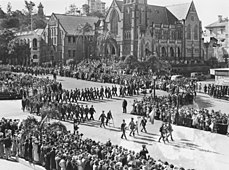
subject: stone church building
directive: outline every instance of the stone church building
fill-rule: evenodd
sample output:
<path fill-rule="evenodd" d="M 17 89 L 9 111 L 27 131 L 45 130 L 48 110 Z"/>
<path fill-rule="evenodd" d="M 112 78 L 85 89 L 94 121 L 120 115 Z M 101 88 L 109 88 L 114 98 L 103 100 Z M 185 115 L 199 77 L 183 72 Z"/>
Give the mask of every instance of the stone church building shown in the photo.
<path fill-rule="evenodd" d="M 108 30 L 115 41 L 110 48 L 111 55 L 121 56 L 133 55 L 137 57 L 139 61 L 144 61 L 150 54 L 156 55 L 162 59 L 174 64 L 184 63 L 185 64 L 192 64 L 202 62 L 202 43 L 201 39 L 202 31 L 202 26 L 193 2 L 184 4 L 181 4 L 163 7 L 164 6 L 149 5 L 146 0 L 122 0 L 124 1 L 113 0 L 105 19 L 104 30 Z"/>

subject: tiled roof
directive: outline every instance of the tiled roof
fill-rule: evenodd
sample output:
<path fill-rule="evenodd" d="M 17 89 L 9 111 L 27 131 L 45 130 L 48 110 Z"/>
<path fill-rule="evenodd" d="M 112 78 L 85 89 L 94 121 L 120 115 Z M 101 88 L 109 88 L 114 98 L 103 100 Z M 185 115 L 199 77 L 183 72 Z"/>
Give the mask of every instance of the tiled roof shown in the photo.
<path fill-rule="evenodd" d="M 186 19 L 186 17 L 188 13 L 188 11 L 191 5 L 191 3 L 186 3 L 182 4 L 179 4 L 168 6 L 165 7 L 179 20 Z"/>
<path fill-rule="evenodd" d="M 87 23 L 90 24 L 94 29 L 94 23 L 97 23 L 99 19 L 100 18 L 95 17 L 81 16 L 68 15 L 62 14 L 54 14 L 59 21 L 61 25 L 67 33 L 69 35 L 75 35 L 79 34 L 80 30 L 79 28 L 83 26 Z M 93 34 L 92 32 L 89 34 Z"/>
<path fill-rule="evenodd" d="M 153 22 L 157 24 L 164 24 L 168 25 L 170 24 L 174 24 L 177 19 L 176 18 L 171 12 L 166 9 L 166 7 L 152 5 L 148 5 L 149 12 L 150 10 L 149 16 L 148 16 L 150 21 L 148 22 Z"/>
<path fill-rule="evenodd" d="M 217 21 L 205 27 L 206 28 L 220 27 L 226 27 L 224 26 L 228 25 L 228 23 L 229 21 L 223 21 L 221 22 Z"/>

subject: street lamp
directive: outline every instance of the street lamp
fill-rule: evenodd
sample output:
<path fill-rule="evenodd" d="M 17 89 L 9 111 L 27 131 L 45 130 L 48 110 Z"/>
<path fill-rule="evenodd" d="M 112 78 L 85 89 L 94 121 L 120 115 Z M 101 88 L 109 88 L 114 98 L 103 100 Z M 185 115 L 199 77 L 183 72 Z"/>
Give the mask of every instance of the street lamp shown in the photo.
<path fill-rule="evenodd" d="M 156 96 L 156 93 L 155 88 L 156 90 L 155 84 L 157 77 L 158 76 L 154 75 L 151 77 L 153 78 L 153 82 L 154 94 L 154 100 Z"/>

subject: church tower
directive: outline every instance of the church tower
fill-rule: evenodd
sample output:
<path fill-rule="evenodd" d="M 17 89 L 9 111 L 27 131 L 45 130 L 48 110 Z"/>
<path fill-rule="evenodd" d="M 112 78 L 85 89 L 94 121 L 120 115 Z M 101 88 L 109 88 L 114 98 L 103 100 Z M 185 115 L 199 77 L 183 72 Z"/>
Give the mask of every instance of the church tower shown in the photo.
<path fill-rule="evenodd" d="M 40 3 L 38 7 L 38 16 L 42 18 L 44 17 L 44 13 L 43 8 L 44 8 L 42 4 Z"/>
<path fill-rule="evenodd" d="M 145 30 L 147 26 L 147 0 L 124 0 L 123 9 L 122 8 L 123 16 L 123 55 L 133 55 L 136 57 L 137 57 L 138 51 L 138 36 L 139 29 L 141 29 Z"/>

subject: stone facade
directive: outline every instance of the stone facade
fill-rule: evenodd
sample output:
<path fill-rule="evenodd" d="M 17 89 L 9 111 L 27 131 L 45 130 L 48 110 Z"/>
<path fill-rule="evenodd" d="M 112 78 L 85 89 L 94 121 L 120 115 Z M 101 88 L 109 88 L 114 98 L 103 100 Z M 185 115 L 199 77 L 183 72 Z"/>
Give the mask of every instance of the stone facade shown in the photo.
<path fill-rule="evenodd" d="M 205 27 L 207 28 L 206 33 L 205 31 L 206 36 L 213 37 L 216 39 L 217 39 L 218 46 L 215 47 L 214 52 L 214 57 L 216 57 L 217 58 L 219 62 L 225 62 L 225 55 L 229 56 L 229 19 L 227 18 L 223 18 L 220 14 L 217 21 Z"/>
<path fill-rule="evenodd" d="M 44 50 L 43 57 L 43 62 L 50 62 L 55 65 L 58 64 L 66 64 L 72 61 L 79 61 L 84 58 L 86 58 L 92 53 L 92 49 L 91 45 L 93 38 L 95 34 L 94 29 L 95 31 L 95 24 L 100 20 L 96 17 L 91 17 L 77 16 L 61 14 L 55 14 L 53 13 L 50 18 L 45 29 L 42 34 L 45 41 L 47 45 L 43 48 L 48 48 Z M 87 24 L 91 29 L 86 31 L 82 31 Z"/>
<path fill-rule="evenodd" d="M 19 42 L 25 42 L 29 44 L 30 50 L 30 57 L 28 63 L 30 63 L 32 65 L 39 65 L 40 63 L 41 54 L 42 48 L 42 37 L 41 35 L 43 31 L 43 29 L 38 29 L 31 31 L 17 32 L 15 36 L 19 39 Z"/>
<path fill-rule="evenodd" d="M 192 63 L 196 63 L 203 59 L 201 57 L 202 42 L 201 38 L 202 27 L 194 3 L 184 4 L 166 7 L 151 5 L 147 4 L 147 0 L 125 0 L 123 1 L 113 0 L 105 19 L 106 30 L 109 30 L 113 37 L 117 42 L 117 47 L 118 51 L 115 55 L 121 56 L 133 55 L 138 57 L 138 60 L 144 61 L 147 57 L 147 56 L 152 54 L 169 61 L 176 63 L 182 62 L 187 64 Z"/>
<path fill-rule="evenodd" d="M 99 11 L 100 13 L 105 14 L 105 2 L 103 2 L 100 0 L 88 0 L 89 10 L 90 13 Z"/>

